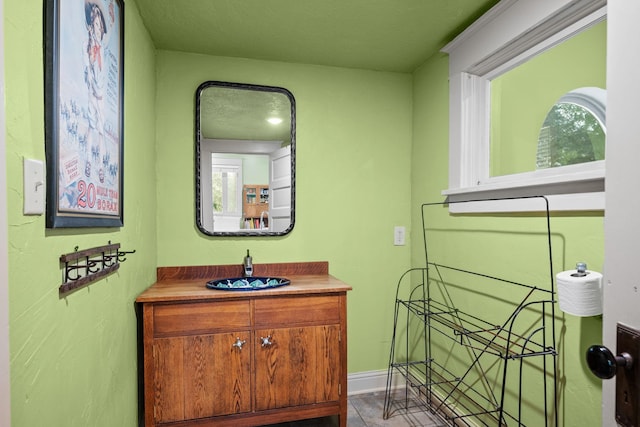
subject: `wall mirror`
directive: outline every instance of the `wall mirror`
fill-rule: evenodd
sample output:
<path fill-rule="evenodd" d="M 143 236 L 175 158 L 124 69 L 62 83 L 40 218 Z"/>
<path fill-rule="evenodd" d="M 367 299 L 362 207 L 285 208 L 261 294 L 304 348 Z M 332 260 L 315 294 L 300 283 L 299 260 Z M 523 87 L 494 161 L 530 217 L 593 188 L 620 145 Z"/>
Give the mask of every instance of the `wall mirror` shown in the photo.
<path fill-rule="evenodd" d="M 211 81 L 206 81 L 197 88 L 196 95 L 196 221 L 199 230 L 205 234 L 215 236 L 274 236 L 285 235 L 293 229 L 295 217 L 295 99 L 289 90 L 278 87 Z"/>

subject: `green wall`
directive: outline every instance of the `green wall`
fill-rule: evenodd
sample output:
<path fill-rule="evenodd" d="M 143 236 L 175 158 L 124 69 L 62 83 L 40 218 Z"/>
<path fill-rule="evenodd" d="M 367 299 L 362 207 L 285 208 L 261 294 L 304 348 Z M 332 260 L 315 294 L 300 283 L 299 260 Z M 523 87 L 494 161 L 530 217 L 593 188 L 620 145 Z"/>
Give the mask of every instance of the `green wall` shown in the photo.
<path fill-rule="evenodd" d="M 329 260 L 331 273 L 353 286 L 348 305 L 349 373 L 386 369 L 390 340 L 395 286 L 399 275 L 410 265 L 423 265 L 424 259 L 420 228 L 420 203 L 443 200 L 440 191 L 447 187 L 448 143 L 448 107 L 447 58 L 438 54 L 411 75 L 216 57 L 154 50 L 132 0 L 126 1 L 125 142 L 125 226 L 119 229 L 46 230 L 43 216 L 22 216 L 22 157 L 44 159 L 42 40 L 42 1 L 5 0 L 6 109 L 9 242 L 9 277 L 12 425 L 18 427 L 46 424 L 53 426 L 135 426 L 138 414 L 136 321 L 133 300 L 155 280 L 155 266 L 241 263 L 246 248 L 251 250 L 255 263 Z M 194 176 L 194 97 L 197 86 L 208 79 L 282 86 L 291 90 L 297 100 L 297 188 L 296 225 L 291 235 L 275 238 L 212 238 L 200 234 L 195 225 Z M 587 426 L 600 417 L 600 381 L 588 373 L 582 357 L 587 346 L 600 341 L 601 319 L 582 319 L 557 313 L 562 424 Z M 602 270 L 602 213 L 567 214 L 552 216 L 557 271 L 572 268 L 576 260 L 586 261 L 593 270 Z M 117 273 L 60 299 L 58 292 L 61 279 L 60 254 L 109 242 L 121 242 L 123 249 L 136 249 Z M 393 226 L 407 225 L 408 246 L 393 246 Z"/>
<path fill-rule="evenodd" d="M 243 184 L 261 184 L 268 185 L 269 181 L 269 155 L 248 155 L 246 156 L 240 156 L 243 161 Z"/>
<path fill-rule="evenodd" d="M 119 229 L 45 229 L 45 216 L 22 216 L 22 157 L 45 160 L 44 143 L 42 1 L 4 0 L 4 25 L 6 80 L 6 168 L 8 184 L 10 352 L 11 414 L 13 427 L 49 426 L 108 427 L 137 425 L 137 331 L 133 301 L 138 294 L 155 280 L 156 257 L 155 112 L 155 51 L 132 0 L 126 2 L 124 177 L 125 226 Z M 120 243 L 123 250 L 136 250 L 116 273 L 64 297 L 59 298 L 58 289 L 62 282 L 62 272 L 59 260 L 61 254 L 73 252 L 76 245 L 81 249 L 104 245 L 109 241 Z"/>
<path fill-rule="evenodd" d="M 414 73 L 414 89 L 412 169 L 412 265 L 424 265 L 424 249 L 422 245 L 420 203 L 444 201 L 441 191 L 448 186 L 448 62 L 445 55 L 436 55 Z M 594 420 L 600 420 L 601 381 L 591 374 L 584 361 L 585 350 L 592 344 L 601 342 L 602 317 L 580 318 L 562 313 L 556 309 L 556 328 L 558 355 L 559 406 L 561 425 L 572 426 L 594 425 Z M 572 269 L 577 261 L 586 261 L 591 270 L 602 271 L 603 257 L 603 216 L 601 212 L 553 214 L 551 220 L 552 240 L 555 272 Z M 480 218 L 497 229 L 512 227 L 521 220 L 527 230 L 529 224 L 541 218 L 531 215 L 495 215 Z M 501 241 L 498 237 L 488 237 L 472 258 L 500 264 L 500 260 L 491 259 L 491 254 L 500 253 Z M 463 250 L 464 246 L 461 242 L 458 250 L 449 255 L 451 262 L 460 267 L 468 266 L 471 259 Z M 507 264 L 501 268 L 506 272 L 505 278 L 520 274 L 519 264 Z M 495 296 L 499 299 L 516 298 L 517 292 L 506 289 Z M 463 217 L 449 217 L 449 227 L 456 227 L 456 220 L 469 221 Z M 523 243 L 521 250 L 534 252 Z"/>
<path fill-rule="evenodd" d="M 349 372 L 359 372 L 385 368 L 388 358 L 395 285 L 398 275 L 408 266 L 410 246 L 393 246 L 393 229 L 395 225 L 409 226 L 410 190 L 411 119 L 412 97 L 410 75 L 217 57 L 160 51 L 157 58 L 158 242 L 158 265 L 240 264 L 247 250 L 251 251 L 254 263 L 327 260 L 330 266 L 330 272 L 353 287 L 348 298 Z M 296 99 L 297 129 L 296 190 L 296 220 L 294 229 L 289 235 L 277 238 L 230 238 L 208 237 L 199 232 L 195 224 L 194 177 L 194 103 L 196 87 L 206 80 L 216 80 L 279 86 L 289 89 Z"/>

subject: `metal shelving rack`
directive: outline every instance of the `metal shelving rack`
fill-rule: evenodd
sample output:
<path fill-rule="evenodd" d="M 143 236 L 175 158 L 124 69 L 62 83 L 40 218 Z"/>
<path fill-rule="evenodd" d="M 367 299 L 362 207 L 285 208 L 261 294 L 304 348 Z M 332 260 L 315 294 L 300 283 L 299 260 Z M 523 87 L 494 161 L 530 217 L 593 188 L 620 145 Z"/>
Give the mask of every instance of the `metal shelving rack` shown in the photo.
<path fill-rule="evenodd" d="M 530 199 L 543 204 L 543 215 L 538 215 L 544 223 L 539 232 L 529 230 L 513 236 L 542 240 L 541 265 L 548 265 L 548 283 L 544 272 L 543 285 L 534 285 L 442 263 L 433 255 L 437 249 L 428 246 L 429 231 L 447 232 L 446 228 L 430 228 L 427 211 L 448 208 L 453 202 L 429 203 L 421 205 L 426 267 L 408 269 L 399 279 L 396 292 L 393 333 L 389 361 L 383 418 L 387 419 L 397 411 L 408 411 L 411 402 L 417 402 L 450 426 L 539 426 L 543 417 L 545 426 L 558 426 L 556 366 L 557 362 L 553 264 L 548 200 L 541 196 L 508 199 L 493 199 L 488 202 Z M 461 292 L 485 293 L 486 308 L 473 307 L 474 303 L 483 304 L 476 295 L 460 298 Z M 460 308 L 454 301 L 457 297 L 466 301 L 466 307 Z M 491 308 L 492 301 L 504 308 L 502 312 Z M 398 397 L 398 378 L 405 387 Z M 448 221 L 455 223 L 459 217 L 448 215 Z M 483 312 L 494 318 L 489 320 L 479 317 Z M 454 203 L 472 203 L 478 200 L 467 200 Z M 510 287 L 511 291 L 502 293 L 503 287 Z M 526 270 L 530 264 L 524 264 L 521 269 Z M 478 229 L 468 231 L 477 235 Z"/>

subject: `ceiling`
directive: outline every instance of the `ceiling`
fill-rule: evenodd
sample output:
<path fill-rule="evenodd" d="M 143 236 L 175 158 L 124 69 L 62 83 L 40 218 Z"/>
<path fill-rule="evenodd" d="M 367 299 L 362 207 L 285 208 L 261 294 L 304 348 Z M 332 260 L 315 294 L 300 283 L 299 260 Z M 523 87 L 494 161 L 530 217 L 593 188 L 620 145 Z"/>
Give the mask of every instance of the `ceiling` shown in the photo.
<path fill-rule="evenodd" d="M 240 84 L 208 82 L 204 84 L 198 92 L 200 134 L 202 138 L 222 140 L 267 141 L 277 141 L 275 148 L 279 148 L 282 143 L 291 143 L 291 115 L 292 105 L 289 92 L 279 88 L 264 88 L 260 90 Z M 272 123 L 268 122 L 270 118 L 278 118 L 282 122 Z M 240 152 L 237 147 L 231 152 Z M 220 144 L 217 151 L 222 151 Z"/>
<path fill-rule="evenodd" d="M 157 49 L 180 51 L 219 56 L 238 57 L 276 61 L 406 73 L 412 72 L 499 0 L 187 0 L 136 0 L 139 11 Z"/>

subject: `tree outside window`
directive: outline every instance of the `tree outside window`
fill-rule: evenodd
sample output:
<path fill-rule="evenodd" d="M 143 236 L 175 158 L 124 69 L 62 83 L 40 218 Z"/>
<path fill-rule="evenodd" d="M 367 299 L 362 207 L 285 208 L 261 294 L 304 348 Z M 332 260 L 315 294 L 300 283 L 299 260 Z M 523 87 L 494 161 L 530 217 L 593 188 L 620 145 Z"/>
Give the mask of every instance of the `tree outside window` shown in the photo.
<path fill-rule="evenodd" d="M 555 104 L 547 115 L 540 132 L 538 143 L 536 165 L 537 169 L 551 168 L 595 161 L 604 160 L 605 150 L 605 131 L 601 122 L 589 109 L 581 105 L 563 102 Z"/>

